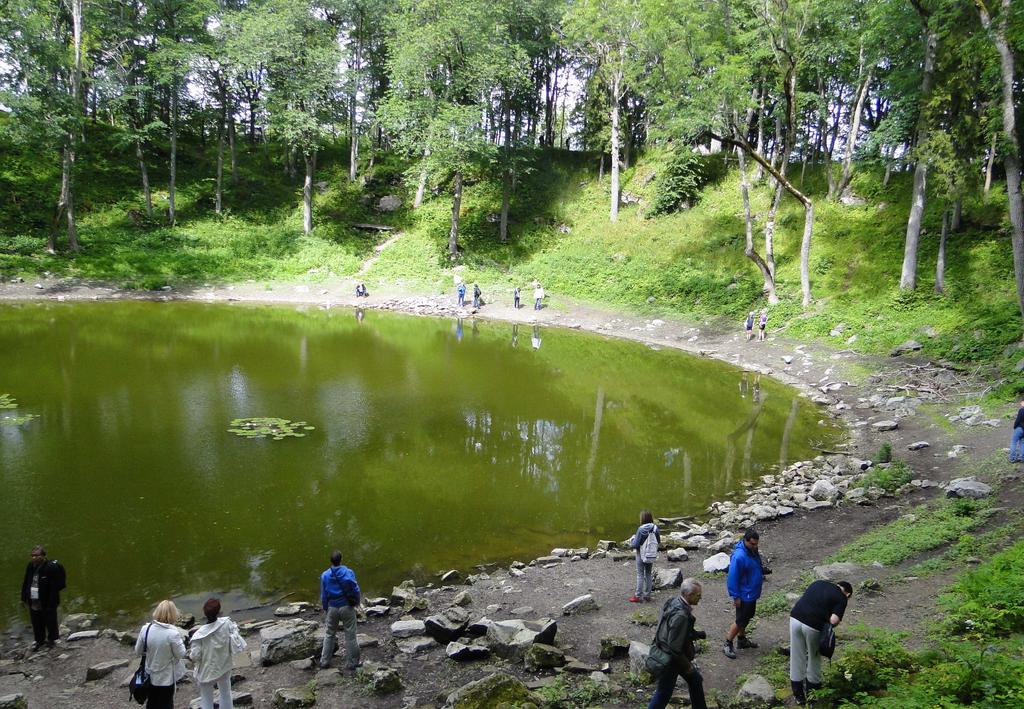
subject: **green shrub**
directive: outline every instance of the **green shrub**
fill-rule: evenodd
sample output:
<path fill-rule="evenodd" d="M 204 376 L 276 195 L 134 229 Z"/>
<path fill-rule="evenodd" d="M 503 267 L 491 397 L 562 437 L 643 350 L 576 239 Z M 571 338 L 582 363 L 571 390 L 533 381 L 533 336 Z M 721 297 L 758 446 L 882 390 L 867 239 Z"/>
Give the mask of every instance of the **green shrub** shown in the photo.
<path fill-rule="evenodd" d="M 877 629 L 866 629 L 865 646 L 843 651 L 829 666 L 824 679 L 825 688 L 819 693 L 819 697 L 837 703 L 848 701 L 854 702 L 868 694 L 884 689 L 894 682 L 904 679 L 919 666 L 914 657 L 902 644 L 906 634 Z"/>
<path fill-rule="evenodd" d="M 692 205 L 697 201 L 702 187 L 707 183 L 709 174 L 705 159 L 687 147 L 675 151 L 668 163 L 656 179 L 655 194 L 646 216 L 651 217 L 672 213 L 686 204 Z"/>
<path fill-rule="evenodd" d="M 882 443 L 876 455 L 877 461 L 879 463 L 887 463 L 891 462 L 892 456 L 892 447 L 890 442 L 887 441 Z"/>
<path fill-rule="evenodd" d="M 953 587 L 951 593 L 943 598 L 943 603 L 949 613 L 949 621 L 963 633 L 976 633 L 984 637 L 995 636 L 1004 636 L 1017 632 L 1024 632 L 1024 542 L 1018 542 L 1011 547 L 995 555 L 984 565 L 963 575 Z"/>
<path fill-rule="evenodd" d="M 895 461 L 888 468 L 873 467 L 861 477 L 859 484 L 865 487 L 879 487 L 891 493 L 911 481 L 914 473 L 909 466 L 902 461 Z M 885 446 L 890 445 L 886 442 Z"/>

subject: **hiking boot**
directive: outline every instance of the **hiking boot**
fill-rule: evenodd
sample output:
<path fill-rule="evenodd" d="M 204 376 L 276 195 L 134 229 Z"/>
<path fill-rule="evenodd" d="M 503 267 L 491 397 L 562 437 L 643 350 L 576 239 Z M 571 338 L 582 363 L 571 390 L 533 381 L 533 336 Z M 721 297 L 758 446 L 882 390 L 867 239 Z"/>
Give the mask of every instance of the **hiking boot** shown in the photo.
<path fill-rule="evenodd" d="M 797 705 L 805 705 L 807 701 L 803 681 L 791 681 L 791 687 L 794 700 Z"/>
<path fill-rule="evenodd" d="M 731 659 L 736 659 L 736 654 L 733 645 L 732 641 L 725 641 L 723 647 L 723 652 L 725 656 Z"/>
<path fill-rule="evenodd" d="M 634 603 L 639 603 L 642 601 L 641 597 L 637 596 L 638 595 L 634 595 L 629 598 L 629 602 Z"/>
<path fill-rule="evenodd" d="M 33 642 L 32 646 L 31 647 L 31 652 L 36 652 L 42 647 L 42 643 L 38 642 Z"/>
<path fill-rule="evenodd" d="M 738 640 L 738 647 L 741 649 L 755 649 L 759 647 L 757 643 L 750 640 L 744 636 L 740 636 Z"/>

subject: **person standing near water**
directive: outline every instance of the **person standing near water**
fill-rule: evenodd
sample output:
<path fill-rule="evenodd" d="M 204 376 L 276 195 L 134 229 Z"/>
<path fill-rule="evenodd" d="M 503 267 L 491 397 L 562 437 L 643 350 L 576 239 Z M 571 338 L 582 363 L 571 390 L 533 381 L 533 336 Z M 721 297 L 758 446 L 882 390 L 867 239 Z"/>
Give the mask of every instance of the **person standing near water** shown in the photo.
<path fill-rule="evenodd" d="M 321 574 L 321 605 L 326 614 L 326 627 L 319 667 L 323 669 L 328 668 L 335 648 L 336 634 L 340 625 L 345 633 L 346 651 L 346 669 L 353 670 L 361 665 L 356 629 L 357 623 L 356 608 L 362 599 L 354 571 L 341 564 L 342 555 L 339 550 L 334 550 L 330 556 L 331 566 Z"/>
<path fill-rule="evenodd" d="M 707 638 L 705 632 L 694 630 L 695 620 L 692 609 L 700 602 L 703 587 L 695 578 L 686 578 L 681 584 L 679 596 L 671 598 L 664 604 L 655 635 L 646 663 L 646 668 L 657 680 L 656 690 L 647 709 L 663 709 L 668 705 L 673 693 L 677 679 L 681 674 L 689 689 L 691 709 L 707 709 L 702 676 L 694 661 L 696 652 L 694 640 Z"/>
<path fill-rule="evenodd" d="M 768 312 L 766 308 L 762 309 L 759 320 L 759 324 L 758 341 L 765 341 L 766 337 L 766 327 L 768 319 Z"/>
<path fill-rule="evenodd" d="M 519 287 L 517 286 L 513 290 L 514 307 L 516 310 L 520 309 L 520 296 L 521 292 Z"/>
<path fill-rule="evenodd" d="M 643 510 L 640 515 L 640 524 L 631 542 L 631 547 L 635 550 L 636 558 L 636 587 L 634 595 L 628 600 L 633 603 L 650 601 L 653 588 L 653 558 L 649 562 L 645 556 L 645 543 L 650 535 L 654 535 L 656 544 L 660 546 L 660 532 L 654 523 L 652 513 L 648 510 Z M 655 555 L 657 547 L 655 545 Z"/>
<path fill-rule="evenodd" d="M 457 294 L 457 299 L 458 307 L 463 307 L 465 302 L 466 288 L 465 283 L 461 282 L 456 286 Z"/>
<path fill-rule="evenodd" d="M 214 691 L 215 685 L 219 690 L 219 699 L 217 705 L 222 709 L 232 709 L 231 684 L 232 656 L 245 651 L 246 643 L 240 634 L 236 624 L 227 616 L 220 617 L 221 605 L 217 598 L 209 598 L 203 606 L 203 612 L 207 622 L 198 628 L 191 638 L 188 656 L 195 665 L 194 675 L 199 688 L 201 709 L 214 709 Z"/>
<path fill-rule="evenodd" d="M 753 333 L 753 329 L 755 317 L 755 311 L 749 311 L 748 315 L 745 321 L 744 325 L 746 337 L 746 341 L 748 342 L 752 339 Z"/>
<path fill-rule="evenodd" d="M 29 563 L 26 568 L 21 591 L 21 601 L 28 606 L 34 637 L 32 652 L 37 651 L 45 643 L 50 648 L 54 647 L 59 634 L 57 613 L 60 600 L 60 593 L 66 586 L 66 576 L 64 568 L 57 560 L 48 560 L 45 548 L 41 545 L 37 545 L 31 550 Z"/>
<path fill-rule="evenodd" d="M 147 624 L 140 629 L 135 647 L 135 656 L 146 656 L 145 666 L 150 675 L 151 685 L 146 705 L 146 709 L 173 709 L 175 689 L 177 682 L 185 676 L 184 660 L 186 651 L 182 637 L 176 625 L 180 616 L 177 608 L 171 600 L 163 600 L 156 607 L 152 615 L 153 622 Z"/>
<path fill-rule="evenodd" d="M 1019 408 L 1013 425 L 1010 449 L 1009 452 L 1009 462 L 1024 462 L 1024 399 L 1019 404 Z"/>
<path fill-rule="evenodd" d="M 735 659 L 736 655 L 733 641 L 738 637 L 738 647 L 742 649 L 757 648 L 758 644 L 749 640 L 746 636 L 746 628 L 756 611 L 756 603 L 762 593 L 763 579 L 766 572 L 759 553 L 759 534 L 755 528 L 748 528 L 745 533 L 743 539 L 737 542 L 731 556 L 727 577 L 727 590 L 735 609 L 735 619 L 726 635 L 722 651 L 729 659 Z"/>
<path fill-rule="evenodd" d="M 542 309 L 542 302 L 545 296 L 545 292 L 544 289 L 538 281 L 535 281 L 535 285 L 533 297 L 535 302 L 534 309 L 538 311 Z"/>
<path fill-rule="evenodd" d="M 478 284 L 474 282 L 473 287 L 473 308 L 479 308 L 481 304 L 481 300 L 482 292 Z"/>

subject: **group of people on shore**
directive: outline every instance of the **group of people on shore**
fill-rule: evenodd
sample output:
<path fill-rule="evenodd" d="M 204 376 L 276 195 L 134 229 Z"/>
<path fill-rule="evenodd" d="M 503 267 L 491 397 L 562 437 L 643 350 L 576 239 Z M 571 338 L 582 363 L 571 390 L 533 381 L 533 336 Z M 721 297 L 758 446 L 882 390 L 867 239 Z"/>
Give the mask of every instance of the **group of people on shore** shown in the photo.
<path fill-rule="evenodd" d="M 681 676 L 688 685 L 692 709 L 706 709 L 702 675 L 694 660 L 696 654 L 695 641 L 707 638 L 706 633 L 695 629 L 694 608 L 702 598 L 703 586 L 696 578 L 687 578 L 681 584 L 679 596 L 668 599 L 663 606 L 646 666 L 658 683 L 647 709 L 664 709 L 670 701 L 677 678 Z M 819 580 L 810 584 L 790 612 L 790 678 L 793 697 L 798 706 L 806 704 L 809 692 L 822 687 L 820 640 L 826 626 L 835 627 L 841 622 L 853 590 L 850 583 Z M 750 527 L 734 546 L 726 579 L 726 588 L 735 610 L 735 616 L 724 637 L 722 652 L 728 659 L 737 659 L 736 649 L 756 649 L 759 645 L 747 637 L 746 629 L 756 613 L 757 602 L 761 595 L 764 576 L 771 573 L 759 553 L 760 533 Z M 640 525 L 629 543 L 636 551 L 636 589 L 629 602 L 651 601 L 653 568 L 661 535 L 649 509 L 640 514 Z"/>
<path fill-rule="evenodd" d="M 766 337 L 766 328 L 768 320 L 768 313 L 767 308 L 763 308 L 758 316 L 755 311 L 750 311 L 744 322 L 744 328 L 746 336 L 746 341 L 750 341 L 753 338 L 755 321 L 758 327 L 757 341 L 765 341 Z"/>
<path fill-rule="evenodd" d="M 546 296 L 544 289 L 540 282 L 535 280 L 533 286 L 534 310 L 541 310 L 543 307 L 543 301 Z M 457 304 L 460 308 L 465 306 L 466 295 L 468 291 L 466 283 L 460 279 L 458 279 L 455 286 Z M 484 303 L 480 286 L 475 281 L 472 285 L 472 304 L 474 308 L 480 308 Z M 519 310 L 521 307 L 521 290 L 519 286 L 515 286 L 512 292 L 513 304 L 514 309 Z"/>

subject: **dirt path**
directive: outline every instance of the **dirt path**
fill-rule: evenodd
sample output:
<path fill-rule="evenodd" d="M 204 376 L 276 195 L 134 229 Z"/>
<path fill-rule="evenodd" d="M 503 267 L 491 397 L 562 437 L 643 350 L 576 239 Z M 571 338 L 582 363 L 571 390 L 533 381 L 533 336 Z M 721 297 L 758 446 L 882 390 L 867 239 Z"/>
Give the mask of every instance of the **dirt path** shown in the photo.
<path fill-rule="evenodd" d="M 693 352 L 776 377 L 822 402 L 829 415 L 840 417 L 850 430 L 850 453 L 871 460 L 883 440 L 914 469 L 915 476 L 941 482 L 973 472 L 990 453 L 1006 446 L 1010 408 L 1000 411 L 996 426 L 949 423 L 944 416 L 957 412 L 959 395 L 985 384 L 962 379 L 947 383 L 947 394 L 899 412 L 903 402 L 870 404 L 872 397 L 899 395 L 898 387 L 921 372 L 903 360 L 865 356 L 815 343 L 798 343 L 770 333 L 766 343 L 747 343 L 739 330 L 724 330 L 721 323 L 697 323 L 666 317 L 661 319 L 618 313 L 558 299 L 541 311 L 515 310 L 507 303 L 488 304 L 475 317 L 580 329 Z M 640 606 L 628 602 L 633 580 L 633 560 L 613 561 L 607 558 L 527 567 L 520 576 L 498 568 L 472 585 L 421 590 L 434 610 L 446 607 L 459 591 L 468 591 L 472 619 L 485 615 L 492 619 L 553 617 L 559 620 L 557 644 L 584 663 L 600 667 L 600 639 L 614 634 L 649 643 L 658 609 L 675 590 L 656 591 L 654 603 Z M 442 644 L 415 655 L 399 652 L 389 630 L 392 617 L 362 622 L 360 631 L 378 640 L 381 646 L 365 649 L 364 659 L 388 664 L 400 671 L 405 689 L 381 698 L 368 694 L 364 684 L 349 676 L 319 676 L 318 707 L 377 707 L 440 706 L 439 698 L 458 686 L 501 669 L 533 683 L 551 682 L 552 673 L 533 674 L 500 659 L 457 664 L 446 658 Z M 54 651 L 27 656 L 24 638 L 6 638 L 0 658 L 0 694 L 23 691 L 32 707 L 72 706 L 93 709 L 121 704 L 125 695 L 119 685 L 128 670 L 119 670 L 96 682 L 84 682 L 86 667 L 101 661 L 128 658 L 130 651 L 110 638 L 62 644 Z M 927 488 L 865 506 L 850 504 L 824 510 L 803 511 L 761 525 L 762 552 L 770 558 L 774 571 L 764 589 L 765 596 L 789 585 L 856 536 L 905 514 L 909 507 L 942 494 L 938 488 Z M 786 613 L 758 620 L 754 634 L 761 648 L 740 652 L 738 660 L 725 659 L 719 645 L 732 616 L 722 577 L 706 578 L 704 598 L 697 610 L 698 622 L 710 635 L 706 651 L 699 659 L 708 689 L 732 695 L 737 679 L 789 640 Z M 881 585 L 878 594 L 857 594 L 851 603 L 850 622 L 916 632 L 935 614 L 935 598 L 959 568 L 923 578 L 907 578 L 907 569 L 923 559 L 913 558 L 897 566 L 871 572 Z M 290 303 L 312 302 L 324 307 L 356 305 L 351 283 L 274 285 L 269 293 L 261 283 L 156 294 L 159 298 Z M 251 692 L 256 707 L 270 707 L 274 688 L 302 685 L 316 678 L 313 671 L 284 664 L 263 669 L 243 661 L 237 689 Z M 68 300 L 131 297 L 100 285 L 79 285 L 40 281 L 41 289 L 33 283 L 0 285 L 0 301 L 33 298 Z M 652 689 L 632 685 L 626 660 L 615 659 L 607 676 L 618 691 L 601 706 L 644 707 Z M 402 309 L 404 303 L 427 301 L 451 310 L 452 297 L 379 290 L 359 303 L 364 308 Z M 999 489 L 1001 512 L 989 527 L 1018 514 L 1024 495 L 1018 473 L 1008 463 L 996 469 L 1005 479 Z M 601 607 L 597 612 L 562 618 L 561 605 L 584 593 L 591 593 Z M 870 424 L 896 414 L 884 406 L 895 406 L 901 416 L 897 430 L 877 433 Z M 685 575 L 701 576 L 702 552 L 691 552 L 690 560 L 677 565 Z M 185 700 L 197 696 L 196 689 L 188 683 L 180 688 Z M 915 452 L 907 448 L 919 440 L 931 445 Z M 249 636 L 249 650 L 257 650 L 258 636 Z M 955 457 L 948 456 L 955 446 L 967 447 Z M 655 510 L 658 515 L 671 515 L 672 510 Z"/>
<path fill-rule="evenodd" d="M 374 247 L 372 256 L 363 261 L 356 277 L 361 277 L 365 275 L 379 259 L 384 250 L 391 246 L 402 236 L 402 232 L 394 232 L 388 239 Z"/>

